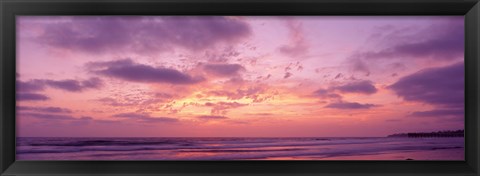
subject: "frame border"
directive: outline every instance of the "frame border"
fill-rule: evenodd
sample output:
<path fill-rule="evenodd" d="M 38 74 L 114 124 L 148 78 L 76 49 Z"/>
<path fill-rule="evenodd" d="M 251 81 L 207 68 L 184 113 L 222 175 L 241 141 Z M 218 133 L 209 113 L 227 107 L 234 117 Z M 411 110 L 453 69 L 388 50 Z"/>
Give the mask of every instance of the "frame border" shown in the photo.
<path fill-rule="evenodd" d="M 480 56 L 480 5 L 479 0 L 300 0 L 202 0 L 94 0 L 0 0 L 0 69 L 0 114 L 0 176 L 21 175 L 180 175 L 324 175 L 390 175 L 394 176 L 407 175 L 415 176 L 420 175 L 451 176 L 455 175 L 478 176 L 480 167 L 480 149 L 479 130 L 480 124 L 478 118 L 480 96 L 479 92 Z M 15 55 L 15 19 L 16 15 L 260 15 L 379 15 L 465 15 L 465 146 L 465 161 L 15 161 L 15 88 L 16 78 Z"/>

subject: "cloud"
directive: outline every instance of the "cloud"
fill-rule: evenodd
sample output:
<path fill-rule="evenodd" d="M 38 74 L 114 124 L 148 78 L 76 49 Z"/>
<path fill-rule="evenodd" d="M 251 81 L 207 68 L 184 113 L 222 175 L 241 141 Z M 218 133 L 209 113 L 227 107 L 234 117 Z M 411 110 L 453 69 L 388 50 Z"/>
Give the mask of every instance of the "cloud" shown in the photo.
<path fill-rule="evenodd" d="M 86 120 L 93 120 L 93 118 L 89 116 L 83 116 L 79 119 Z"/>
<path fill-rule="evenodd" d="M 103 83 L 101 79 L 97 78 L 90 78 L 90 79 L 82 81 L 81 84 L 83 87 L 84 88 L 99 88 L 103 86 Z"/>
<path fill-rule="evenodd" d="M 174 98 L 174 95 L 168 93 L 158 92 L 159 93 L 155 93 L 154 96 L 157 98 L 165 99 L 169 99 Z"/>
<path fill-rule="evenodd" d="M 417 111 L 410 114 L 410 116 L 415 117 L 462 117 L 463 119 L 464 115 L 464 109 L 433 109 L 435 110 L 425 111 Z"/>
<path fill-rule="evenodd" d="M 74 80 L 70 79 L 64 80 L 43 80 L 44 83 L 49 86 L 55 88 L 67 91 L 74 92 L 80 92 L 85 90 L 86 89 L 96 89 L 100 88 L 103 84 L 103 82 L 98 78 L 91 78 L 91 79 L 83 81 Z"/>
<path fill-rule="evenodd" d="M 402 119 L 386 119 L 385 122 L 393 122 L 397 123 L 402 121 Z"/>
<path fill-rule="evenodd" d="M 203 67 L 206 72 L 214 75 L 223 77 L 232 76 L 238 75 L 239 72 L 245 70 L 245 69 L 242 65 L 238 64 L 207 64 L 203 66 Z"/>
<path fill-rule="evenodd" d="M 34 113 L 29 113 L 23 112 L 18 114 L 20 115 L 18 116 L 23 117 L 29 117 L 41 119 L 54 120 L 74 120 L 77 119 L 72 116 L 68 115 L 52 114 Z"/>
<path fill-rule="evenodd" d="M 208 95 L 215 96 L 223 96 L 227 97 L 228 100 L 238 100 L 244 98 L 249 98 L 254 100 L 254 102 L 258 102 L 263 100 L 260 95 L 261 94 L 265 91 L 265 88 L 264 88 L 260 86 L 254 86 L 244 89 L 238 89 L 234 91 L 228 91 L 224 90 L 212 91 L 207 92 Z"/>
<path fill-rule="evenodd" d="M 17 93 L 16 98 L 16 100 L 21 101 L 45 101 L 50 99 L 50 98 L 42 94 L 32 93 Z"/>
<path fill-rule="evenodd" d="M 207 115 L 203 115 L 201 116 L 197 116 L 197 118 L 207 120 L 217 120 L 228 119 L 228 117 L 222 116 Z"/>
<path fill-rule="evenodd" d="M 424 69 L 410 75 L 401 78 L 393 84 L 387 87 L 395 92 L 398 96 L 403 98 L 404 100 L 411 101 L 421 102 L 435 105 L 451 107 L 463 107 L 464 105 L 464 63 L 460 62 L 448 66 Z"/>
<path fill-rule="evenodd" d="M 103 86 L 103 83 L 101 79 L 97 78 L 89 78 L 91 79 L 81 81 L 77 80 L 69 79 L 59 80 L 39 79 L 35 79 L 28 81 L 17 81 L 17 85 L 18 91 L 23 92 L 33 92 L 45 90 L 43 89 L 48 86 L 49 87 L 63 90 L 73 92 L 79 92 L 83 91 L 87 89 L 97 89 Z"/>
<path fill-rule="evenodd" d="M 157 52 L 171 49 L 178 46 L 190 50 L 196 51 L 208 48 L 220 42 L 231 44 L 251 35 L 250 25 L 238 18 L 232 17 L 209 16 L 197 17 L 187 16 L 177 17 L 173 16 L 169 17 L 136 17 L 132 16 L 114 17 L 71 17 L 61 21 L 46 23 L 39 27 L 43 28 L 43 32 L 36 37 L 39 43 L 49 45 L 54 47 L 81 51 L 91 53 L 99 53 L 111 51 Z M 21 21 L 24 27 L 29 27 L 30 22 L 47 21 L 56 17 L 21 17 Z"/>
<path fill-rule="evenodd" d="M 19 114 L 18 112 L 18 117 L 26 117 L 39 119 L 46 123 L 59 123 L 59 122 L 63 123 L 65 122 L 71 125 L 85 125 L 91 122 L 106 123 L 120 123 L 119 121 L 101 120 L 97 120 L 91 117 L 87 116 L 82 116 L 78 118 L 75 117 L 70 115 L 58 114 L 39 113 L 25 112 L 20 112 Z"/>
<path fill-rule="evenodd" d="M 26 111 L 35 111 L 39 112 L 54 113 L 72 113 L 72 111 L 71 110 L 67 108 L 55 107 L 40 107 L 22 106 L 17 106 L 16 108 L 17 110 Z"/>
<path fill-rule="evenodd" d="M 72 80 L 59 80 L 61 81 L 53 80 L 45 80 L 44 83 L 49 85 L 49 86 L 70 91 L 77 91 L 81 90 L 81 86 L 80 86 L 78 81 Z"/>
<path fill-rule="evenodd" d="M 365 74 L 367 76 L 371 75 L 370 74 L 370 69 L 367 65 L 362 59 L 358 58 L 353 58 L 349 59 L 348 63 L 352 70 L 356 72 L 360 72 Z"/>
<path fill-rule="evenodd" d="M 369 51 L 358 54 L 354 56 L 355 58 L 378 59 L 388 59 L 402 57 L 413 57 L 421 59 L 431 58 L 447 60 L 451 60 L 463 56 L 464 52 L 464 23 L 463 18 L 457 18 L 455 19 L 450 19 L 445 21 L 441 24 L 434 24 L 427 28 L 426 30 L 418 32 L 413 36 L 408 36 L 408 38 L 402 37 L 395 40 L 391 40 L 387 39 L 390 46 L 378 51 Z"/>
<path fill-rule="evenodd" d="M 371 81 L 363 80 L 365 81 L 358 81 L 350 83 L 349 83 L 339 86 L 332 87 L 331 89 L 341 91 L 339 92 L 348 93 L 354 93 L 369 94 L 373 94 L 377 92 L 377 90 Z"/>
<path fill-rule="evenodd" d="M 294 75 L 290 72 L 286 72 L 283 78 L 285 79 L 290 77 Z"/>
<path fill-rule="evenodd" d="M 166 117 L 144 117 L 146 118 L 142 118 L 142 121 L 147 123 L 166 122 L 178 122 L 178 119 Z"/>
<path fill-rule="evenodd" d="M 327 99 L 333 99 L 337 101 L 341 100 L 343 97 L 338 93 L 347 93 L 368 94 L 373 94 L 377 92 L 378 91 L 371 81 L 365 80 L 359 80 L 361 81 L 357 81 L 343 84 L 343 85 L 336 86 L 332 86 L 326 89 L 322 88 L 319 89 L 313 92 L 313 96 L 322 98 Z"/>
<path fill-rule="evenodd" d="M 341 95 L 334 93 L 333 93 L 330 91 L 326 89 L 319 89 L 317 90 L 312 94 L 316 97 L 324 98 L 329 99 L 341 99 L 342 97 Z"/>
<path fill-rule="evenodd" d="M 181 72 L 177 70 L 168 68 L 158 68 L 147 65 L 139 64 L 135 63 L 129 59 L 123 59 L 125 60 L 120 60 L 105 62 L 93 62 L 86 64 L 87 68 L 91 69 L 96 73 L 109 76 L 128 81 L 137 82 L 163 83 L 176 84 L 194 84 L 200 82 L 205 79 L 201 77 L 193 77 L 187 74 Z"/>
<path fill-rule="evenodd" d="M 96 99 L 96 101 L 98 101 L 104 104 L 106 104 L 112 106 L 128 106 L 135 105 L 138 103 L 130 102 L 121 102 L 115 99 L 111 98 L 107 98 L 109 97 L 105 98 Z"/>
<path fill-rule="evenodd" d="M 342 73 L 338 73 L 334 78 L 334 79 L 338 79 L 344 76 L 343 75 Z"/>
<path fill-rule="evenodd" d="M 140 122 L 146 123 L 167 122 L 178 122 L 178 119 L 174 118 L 166 117 L 151 117 L 151 116 L 147 114 L 135 113 L 121 113 L 111 116 L 113 117 L 122 118 L 126 118 L 136 120 Z"/>
<path fill-rule="evenodd" d="M 272 116 L 276 114 L 271 113 L 245 113 L 245 115 L 258 116 Z"/>
<path fill-rule="evenodd" d="M 207 106 L 212 107 L 211 114 L 222 114 L 222 115 L 226 114 L 228 109 L 238 108 L 239 107 L 246 106 L 249 104 L 244 104 L 236 102 L 220 102 L 214 103 L 208 102 L 204 105 Z"/>
<path fill-rule="evenodd" d="M 369 109 L 378 105 L 370 104 L 362 104 L 354 102 L 335 102 L 337 103 L 332 103 L 325 106 L 326 108 L 341 109 Z"/>
<path fill-rule="evenodd" d="M 38 80 L 33 80 L 25 82 L 23 81 L 17 80 L 16 85 L 18 91 L 23 92 L 33 92 L 40 91 L 44 90 L 45 86 L 43 82 L 44 81 Z"/>
<path fill-rule="evenodd" d="M 284 54 L 291 57 L 295 57 L 304 55 L 308 52 L 309 46 L 304 36 L 303 31 L 303 23 L 292 20 L 288 20 L 286 24 L 290 34 L 290 40 L 288 44 L 283 46 L 279 47 L 279 51 Z"/>

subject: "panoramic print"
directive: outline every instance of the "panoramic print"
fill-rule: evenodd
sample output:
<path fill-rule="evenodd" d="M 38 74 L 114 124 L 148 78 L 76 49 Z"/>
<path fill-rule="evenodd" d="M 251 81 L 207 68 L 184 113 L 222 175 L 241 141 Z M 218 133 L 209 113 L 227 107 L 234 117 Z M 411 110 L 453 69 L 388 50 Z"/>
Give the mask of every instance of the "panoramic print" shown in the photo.
<path fill-rule="evenodd" d="M 16 16 L 17 41 L 16 126 L 16 160 L 464 160 L 464 16 L 458 16 L 270 16 L 20 16 Z"/>

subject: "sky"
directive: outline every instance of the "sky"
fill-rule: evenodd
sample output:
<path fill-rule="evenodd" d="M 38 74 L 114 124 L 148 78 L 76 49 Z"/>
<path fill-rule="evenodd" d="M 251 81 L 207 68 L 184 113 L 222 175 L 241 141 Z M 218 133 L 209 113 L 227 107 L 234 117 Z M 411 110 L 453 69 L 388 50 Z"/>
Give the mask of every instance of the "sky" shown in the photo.
<path fill-rule="evenodd" d="M 395 133 L 464 129 L 464 16 L 331 16 L 273 17 L 238 16 L 17 16 L 17 136 L 24 137 L 357 137 L 384 136 Z"/>

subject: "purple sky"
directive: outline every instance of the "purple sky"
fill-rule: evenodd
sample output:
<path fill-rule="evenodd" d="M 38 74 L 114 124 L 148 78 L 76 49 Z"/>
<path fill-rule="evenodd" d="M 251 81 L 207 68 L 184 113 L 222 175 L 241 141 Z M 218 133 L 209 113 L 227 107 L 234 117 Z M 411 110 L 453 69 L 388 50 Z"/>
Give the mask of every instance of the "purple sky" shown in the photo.
<path fill-rule="evenodd" d="M 260 137 L 315 136 L 381 136 L 402 132 L 463 129 L 464 103 L 464 16 L 394 16 L 384 17 L 376 16 L 352 17 L 346 16 L 292 17 L 132 17 L 120 17 L 19 16 L 17 20 L 17 128 L 19 136 L 120 136 L 189 137 L 206 136 L 210 137 L 237 136 Z"/>

